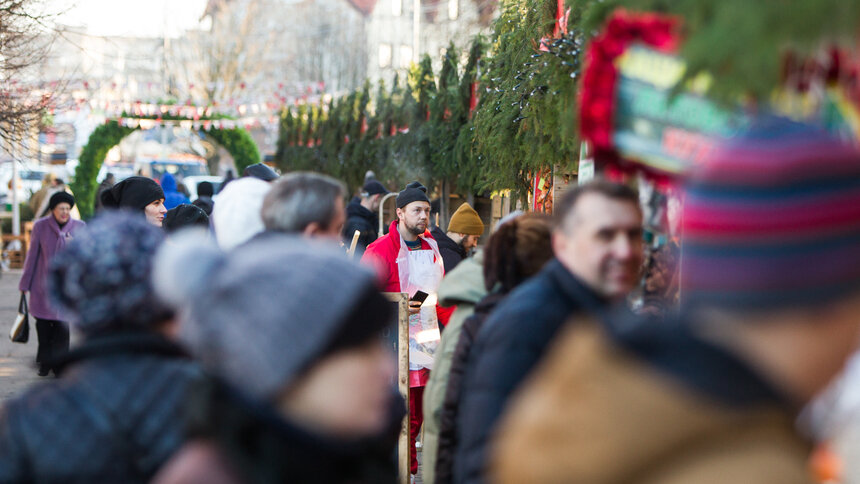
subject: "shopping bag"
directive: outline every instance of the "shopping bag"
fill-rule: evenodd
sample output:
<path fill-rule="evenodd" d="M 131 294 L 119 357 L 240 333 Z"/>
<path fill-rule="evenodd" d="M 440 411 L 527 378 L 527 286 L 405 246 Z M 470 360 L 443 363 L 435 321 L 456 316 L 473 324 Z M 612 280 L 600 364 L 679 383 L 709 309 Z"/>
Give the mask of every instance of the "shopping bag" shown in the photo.
<path fill-rule="evenodd" d="M 17 343 L 27 343 L 29 338 L 29 312 L 25 293 L 22 292 L 20 301 L 19 302 L 18 313 L 12 326 L 9 336 L 11 341 Z"/>

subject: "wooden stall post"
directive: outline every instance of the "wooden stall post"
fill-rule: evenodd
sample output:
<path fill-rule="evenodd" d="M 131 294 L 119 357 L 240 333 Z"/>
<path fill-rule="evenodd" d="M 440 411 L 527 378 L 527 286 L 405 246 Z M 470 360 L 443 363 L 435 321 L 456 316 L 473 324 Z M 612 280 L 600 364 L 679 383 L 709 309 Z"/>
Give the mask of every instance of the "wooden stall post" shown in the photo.
<path fill-rule="evenodd" d="M 397 363 L 397 381 L 398 389 L 406 404 L 407 413 L 402 423 L 398 443 L 398 484 L 408 484 L 410 476 L 409 455 L 409 446 L 410 442 L 409 435 L 409 319 L 408 293 L 399 293 L 387 292 L 383 293 L 389 300 L 398 304 L 398 313 L 396 333 Z"/>

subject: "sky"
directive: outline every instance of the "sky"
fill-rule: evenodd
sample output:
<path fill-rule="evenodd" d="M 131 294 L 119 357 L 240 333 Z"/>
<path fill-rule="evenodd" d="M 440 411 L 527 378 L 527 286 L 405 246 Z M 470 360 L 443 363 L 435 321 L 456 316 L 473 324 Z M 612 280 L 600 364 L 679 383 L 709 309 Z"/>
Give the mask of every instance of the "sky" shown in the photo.
<path fill-rule="evenodd" d="M 208 0 L 49 0 L 49 6 L 59 12 L 63 12 L 58 19 L 59 23 L 75 26 L 87 26 L 89 34 L 101 36 L 142 36 L 161 37 L 166 29 L 169 36 L 175 37 L 185 30 L 196 26 Z"/>

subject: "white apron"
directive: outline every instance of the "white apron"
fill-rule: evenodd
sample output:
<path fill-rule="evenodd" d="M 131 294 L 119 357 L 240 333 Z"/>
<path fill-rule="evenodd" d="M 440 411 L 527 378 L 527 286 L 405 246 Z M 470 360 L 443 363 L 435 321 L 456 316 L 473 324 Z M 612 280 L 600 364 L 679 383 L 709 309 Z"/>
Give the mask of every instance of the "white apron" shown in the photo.
<path fill-rule="evenodd" d="M 401 291 L 407 293 L 411 299 L 419 290 L 429 295 L 422 305 L 418 314 L 409 314 L 409 340 L 410 358 L 409 367 L 410 371 L 425 369 L 432 369 L 435 351 L 440 341 L 440 333 L 436 311 L 437 293 L 438 286 L 444 274 L 442 258 L 435 240 L 428 238 L 418 237 L 430 244 L 431 250 L 409 250 L 400 235 L 400 250 L 396 259 Z"/>

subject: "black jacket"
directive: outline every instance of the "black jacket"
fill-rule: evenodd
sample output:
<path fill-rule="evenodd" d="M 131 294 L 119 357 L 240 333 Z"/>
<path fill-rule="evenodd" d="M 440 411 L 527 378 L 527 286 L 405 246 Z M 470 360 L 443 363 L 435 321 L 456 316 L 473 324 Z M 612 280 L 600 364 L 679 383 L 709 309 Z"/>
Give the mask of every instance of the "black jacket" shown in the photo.
<path fill-rule="evenodd" d="M 353 199 L 346 208 L 347 215 L 347 219 L 343 229 L 343 234 L 344 242 L 348 248 L 351 243 L 354 232 L 358 230 L 360 234 L 356 248 L 356 257 L 359 258 L 364 252 L 367 246 L 377 239 L 378 223 L 378 216 Z"/>
<path fill-rule="evenodd" d="M 453 461 L 457 443 L 456 436 L 456 426 L 462 392 L 462 383 L 472 346 L 481 328 L 491 313 L 505 297 L 506 293 L 494 292 L 487 295 L 476 304 L 473 314 L 465 321 L 452 358 L 447 385 L 440 416 L 440 426 L 438 436 L 438 447 L 435 474 L 437 483 L 450 483 L 453 478 Z"/>
<path fill-rule="evenodd" d="M 64 359 L 58 380 L 36 386 L 19 397 L 7 402 L 0 413 L 0 482 L 77 483 L 110 482 L 136 483 L 148 482 L 162 465 L 184 442 L 182 417 L 183 407 L 191 382 L 203 378 L 200 369 L 178 346 L 155 334 L 131 333 L 93 339 L 72 352 Z"/>
<path fill-rule="evenodd" d="M 245 483 L 355 483 L 380 484 L 396 482 L 397 468 L 394 454 L 405 409 L 403 399 L 393 392 L 387 428 L 377 436 L 349 441 L 339 441 L 313 433 L 284 419 L 269 406 L 252 399 L 217 378 L 211 378 L 197 388 L 187 406 L 189 417 L 189 435 L 208 440 L 216 445 L 231 470 Z"/>
<path fill-rule="evenodd" d="M 430 231 L 431 236 L 435 239 L 439 247 L 440 253 L 443 259 L 444 269 L 446 274 L 455 268 L 467 255 L 463 248 L 444 233 L 438 226 L 434 226 Z"/>
<path fill-rule="evenodd" d="M 483 478 L 487 444 L 495 425 L 511 395 L 541 358 L 559 329 L 569 317 L 579 312 L 589 313 L 602 318 L 607 307 L 606 303 L 568 271 L 558 260 L 552 260 L 535 276 L 512 291 L 483 324 L 472 347 L 463 380 L 457 425 L 457 447 L 454 457 L 454 482 L 481 482 Z"/>

